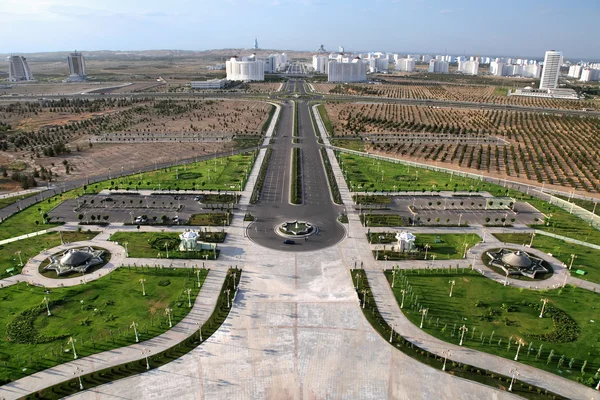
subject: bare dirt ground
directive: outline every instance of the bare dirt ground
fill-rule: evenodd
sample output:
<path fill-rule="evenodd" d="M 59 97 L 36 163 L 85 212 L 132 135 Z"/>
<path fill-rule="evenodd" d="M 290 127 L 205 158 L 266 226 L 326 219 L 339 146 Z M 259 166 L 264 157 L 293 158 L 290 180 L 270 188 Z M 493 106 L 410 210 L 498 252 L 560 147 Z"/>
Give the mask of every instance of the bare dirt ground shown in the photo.
<path fill-rule="evenodd" d="M 46 157 L 36 160 L 37 164 L 49 168 L 59 175 L 58 182 L 109 173 L 109 167 L 113 173 L 119 172 L 121 168 L 128 169 L 135 169 L 161 163 L 186 159 L 231 149 L 234 145 L 230 143 L 202 143 L 198 144 L 180 143 L 162 143 L 158 144 L 94 144 L 92 148 L 81 145 L 81 151 L 55 157 Z M 65 175 L 65 169 L 62 163 L 63 160 L 67 160 L 72 169 L 69 175 Z"/>
<path fill-rule="evenodd" d="M 0 96 L 11 96 L 12 94 L 27 95 L 35 95 L 39 96 L 50 95 L 67 95 L 78 94 L 84 92 L 99 90 L 106 88 L 114 87 L 116 83 L 102 83 L 98 82 L 76 83 L 25 83 L 11 84 L 12 88 L 8 89 L 0 89 Z"/>

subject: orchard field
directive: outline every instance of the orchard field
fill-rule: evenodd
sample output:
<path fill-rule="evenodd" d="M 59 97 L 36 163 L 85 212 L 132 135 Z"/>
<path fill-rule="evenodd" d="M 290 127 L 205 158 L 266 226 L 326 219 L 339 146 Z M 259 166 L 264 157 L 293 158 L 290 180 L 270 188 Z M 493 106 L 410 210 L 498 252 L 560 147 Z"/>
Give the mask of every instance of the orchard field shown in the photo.
<path fill-rule="evenodd" d="M 484 172 L 549 184 L 566 186 L 594 193 L 600 192 L 600 120 L 596 118 L 553 115 L 539 113 L 492 110 L 439 108 L 396 104 L 358 104 L 328 103 L 326 107 L 335 137 L 343 137 L 361 135 L 366 138 L 369 133 L 431 133 L 431 140 L 413 141 L 408 134 L 406 140 L 396 139 L 387 143 L 375 144 L 376 148 L 391 154 L 416 160 L 445 163 Z M 463 140 L 475 137 L 486 138 L 495 137 L 502 139 L 496 143 L 477 144 L 472 141 L 467 143 Z M 447 139 L 436 143 L 436 138 Z"/>

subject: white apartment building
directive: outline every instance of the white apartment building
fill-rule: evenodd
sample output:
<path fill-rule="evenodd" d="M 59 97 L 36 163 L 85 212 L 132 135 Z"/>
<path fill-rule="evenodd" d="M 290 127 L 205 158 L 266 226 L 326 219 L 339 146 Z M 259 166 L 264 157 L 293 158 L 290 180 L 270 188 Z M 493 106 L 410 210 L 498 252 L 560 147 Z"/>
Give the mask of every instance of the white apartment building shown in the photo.
<path fill-rule="evenodd" d="M 371 73 L 381 72 L 389 70 L 388 69 L 388 62 L 387 58 L 370 58 L 368 59 L 369 65 L 369 69 Z"/>
<path fill-rule="evenodd" d="M 432 73 L 448 73 L 449 67 L 449 63 L 445 61 L 440 61 L 435 59 L 431 59 L 429 63 L 429 72 Z"/>
<path fill-rule="evenodd" d="M 264 71 L 265 63 L 261 60 L 256 60 L 253 56 L 250 60 L 248 57 L 244 57 L 240 60 L 237 56 L 233 56 L 226 64 L 227 80 L 236 81 L 264 81 Z"/>
<path fill-rule="evenodd" d="M 557 86 L 560 73 L 560 68 L 562 64 L 563 58 L 562 52 L 551 50 L 545 52 L 544 62 L 539 89 L 555 89 Z"/>
<path fill-rule="evenodd" d="M 190 83 L 192 89 L 222 89 L 228 81 L 225 79 L 211 79 L 213 80 L 201 81 L 193 81 Z"/>
<path fill-rule="evenodd" d="M 429 63 L 432 58 L 432 56 L 428 55 L 424 55 L 421 57 L 421 61 L 427 63 Z"/>
<path fill-rule="evenodd" d="M 77 52 L 73 52 L 68 57 L 68 63 L 70 72 L 70 76 L 66 80 L 70 82 L 84 81 L 86 78 L 85 64 L 85 60 L 82 54 Z"/>
<path fill-rule="evenodd" d="M 479 63 L 476 61 L 459 61 L 458 64 L 458 72 L 461 72 L 465 74 L 473 75 L 477 75 L 478 73 Z"/>
<path fill-rule="evenodd" d="M 502 62 L 492 61 L 490 64 L 490 74 L 496 76 L 518 76 L 537 79 L 540 77 L 541 71 L 541 67 L 539 64 L 523 65 L 519 65 L 509 64 Z"/>
<path fill-rule="evenodd" d="M 316 73 L 323 73 L 323 74 L 327 73 L 327 67 L 329 60 L 328 56 L 322 55 L 313 55 L 312 67 Z"/>
<path fill-rule="evenodd" d="M 26 81 L 35 80 L 28 65 L 26 58 L 21 56 L 8 56 L 9 68 L 9 76 L 8 81 L 12 82 L 21 81 Z"/>
<path fill-rule="evenodd" d="M 600 69 L 588 68 L 584 68 L 581 72 L 581 74 L 580 81 L 584 82 L 593 81 L 599 81 L 600 79 Z"/>
<path fill-rule="evenodd" d="M 367 64 L 357 56 L 352 62 L 348 62 L 330 61 L 328 65 L 328 82 L 362 82 L 366 81 Z"/>
<path fill-rule="evenodd" d="M 396 61 L 396 70 L 403 72 L 413 72 L 415 69 L 415 59 L 413 58 L 401 58 Z"/>
<path fill-rule="evenodd" d="M 581 76 L 583 68 L 581 65 L 571 65 L 569 69 L 568 76 L 569 77 L 577 79 L 579 79 Z"/>

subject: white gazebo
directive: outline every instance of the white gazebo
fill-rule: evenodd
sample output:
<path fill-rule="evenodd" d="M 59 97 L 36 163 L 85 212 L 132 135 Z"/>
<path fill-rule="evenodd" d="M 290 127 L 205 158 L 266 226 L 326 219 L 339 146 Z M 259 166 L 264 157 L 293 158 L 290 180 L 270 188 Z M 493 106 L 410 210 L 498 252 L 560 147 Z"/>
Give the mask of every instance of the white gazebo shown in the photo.
<path fill-rule="evenodd" d="M 193 251 L 197 250 L 198 244 L 198 240 L 199 236 L 196 231 L 187 231 L 179 235 L 181 242 L 179 247 L 180 251 Z"/>
<path fill-rule="evenodd" d="M 396 238 L 398 242 L 398 252 L 404 252 L 411 251 L 415 250 L 415 244 L 416 236 L 409 232 L 403 231 L 396 234 Z"/>

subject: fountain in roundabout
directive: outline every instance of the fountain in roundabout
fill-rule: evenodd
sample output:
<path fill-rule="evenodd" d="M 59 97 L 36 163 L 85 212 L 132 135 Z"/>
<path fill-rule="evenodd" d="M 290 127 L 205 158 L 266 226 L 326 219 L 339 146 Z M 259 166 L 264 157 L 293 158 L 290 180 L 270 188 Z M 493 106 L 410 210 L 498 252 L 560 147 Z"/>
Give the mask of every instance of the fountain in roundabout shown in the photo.
<path fill-rule="evenodd" d="M 275 230 L 278 235 L 286 237 L 294 237 L 298 238 L 307 237 L 316 233 L 317 233 L 318 229 L 311 224 L 305 221 L 300 221 L 297 220 L 293 221 L 285 222 L 278 225 Z"/>

